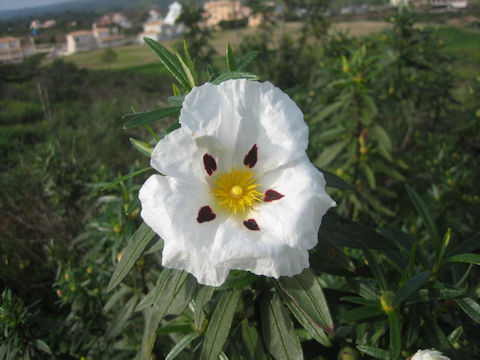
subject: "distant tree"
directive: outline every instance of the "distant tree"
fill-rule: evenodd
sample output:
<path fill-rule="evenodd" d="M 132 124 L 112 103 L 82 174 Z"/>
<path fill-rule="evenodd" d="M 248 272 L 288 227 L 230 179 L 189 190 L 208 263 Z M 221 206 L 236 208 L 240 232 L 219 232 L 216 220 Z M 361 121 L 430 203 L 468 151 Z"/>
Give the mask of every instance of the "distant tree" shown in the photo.
<path fill-rule="evenodd" d="M 117 52 L 111 48 L 105 48 L 105 49 L 102 54 L 102 63 L 110 65 L 115 62 L 118 56 Z"/>
<path fill-rule="evenodd" d="M 200 63 L 205 64 L 211 63 L 212 56 L 216 53 L 215 50 L 209 42 L 211 35 L 211 31 L 203 25 L 204 21 L 204 11 L 200 4 L 189 2 L 182 6 L 182 12 L 176 23 L 183 23 L 188 29 L 184 36 L 184 38 L 188 46 L 189 51 Z"/>

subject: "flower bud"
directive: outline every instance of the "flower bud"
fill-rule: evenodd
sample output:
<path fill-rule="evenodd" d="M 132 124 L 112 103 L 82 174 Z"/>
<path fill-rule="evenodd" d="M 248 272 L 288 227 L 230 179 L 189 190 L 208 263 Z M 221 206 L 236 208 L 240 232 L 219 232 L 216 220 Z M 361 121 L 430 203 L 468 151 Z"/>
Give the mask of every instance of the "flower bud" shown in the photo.
<path fill-rule="evenodd" d="M 396 307 L 393 306 L 392 303 L 395 296 L 395 293 L 391 291 L 387 291 L 383 293 L 380 299 L 382 309 L 387 313 L 393 311 Z"/>
<path fill-rule="evenodd" d="M 345 346 L 347 347 L 342 348 L 338 354 L 337 356 L 337 360 L 356 360 L 360 359 L 360 357 L 359 352 L 355 349 L 349 346 Z"/>
<path fill-rule="evenodd" d="M 441 352 L 434 350 L 418 350 L 414 355 L 409 358 L 412 360 L 450 360 L 448 357 L 444 356 Z"/>

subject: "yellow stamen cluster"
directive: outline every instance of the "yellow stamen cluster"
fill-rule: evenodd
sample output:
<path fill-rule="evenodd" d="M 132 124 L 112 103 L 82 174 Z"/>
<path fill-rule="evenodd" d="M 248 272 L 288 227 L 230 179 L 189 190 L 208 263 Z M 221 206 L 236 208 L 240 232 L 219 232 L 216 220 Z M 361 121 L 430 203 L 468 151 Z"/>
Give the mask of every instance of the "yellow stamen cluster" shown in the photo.
<path fill-rule="evenodd" d="M 234 167 L 229 173 L 220 173 L 215 181 L 212 191 L 217 201 L 218 205 L 231 211 L 235 214 L 240 211 L 245 212 L 255 205 L 255 203 L 260 202 L 263 196 L 257 189 L 261 184 L 257 183 L 257 179 L 254 177 L 255 173 L 251 170 L 247 168 Z"/>

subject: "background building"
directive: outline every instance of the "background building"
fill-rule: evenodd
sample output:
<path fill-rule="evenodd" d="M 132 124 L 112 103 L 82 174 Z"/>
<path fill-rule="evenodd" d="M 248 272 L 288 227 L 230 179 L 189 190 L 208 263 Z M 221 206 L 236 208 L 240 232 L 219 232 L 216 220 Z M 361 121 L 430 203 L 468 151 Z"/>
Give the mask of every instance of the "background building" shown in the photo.
<path fill-rule="evenodd" d="M 22 39 L 15 37 L 4 37 L 0 39 L 0 63 L 15 63 L 22 62 L 26 58 L 36 53 L 35 46 L 32 39 Z"/>

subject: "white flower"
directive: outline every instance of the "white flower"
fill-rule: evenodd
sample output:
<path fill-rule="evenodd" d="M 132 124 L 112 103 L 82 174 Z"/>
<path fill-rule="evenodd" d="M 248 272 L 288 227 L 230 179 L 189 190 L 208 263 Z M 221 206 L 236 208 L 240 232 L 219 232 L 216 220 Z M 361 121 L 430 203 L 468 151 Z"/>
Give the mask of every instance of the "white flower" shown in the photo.
<path fill-rule="evenodd" d="M 450 360 L 449 358 L 445 356 L 440 352 L 436 350 L 418 350 L 411 359 L 412 360 Z"/>
<path fill-rule="evenodd" d="M 180 116 L 181 127 L 169 134 L 158 143 L 152 152 L 151 165 L 165 176 L 153 175 L 144 183 L 139 195 L 142 205 L 141 217 L 164 241 L 162 263 L 165 267 L 184 270 L 194 275 L 200 283 L 218 287 L 225 281 L 230 269 L 248 270 L 256 274 L 274 277 L 296 275 L 309 266 L 307 250 L 317 245 L 317 235 L 322 216 L 335 203 L 325 191 L 325 178 L 309 161 L 305 152 L 308 142 L 308 130 L 301 111 L 287 95 L 270 83 L 262 83 L 243 80 L 230 80 L 219 85 L 207 84 L 193 89 L 185 98 Z"/>

